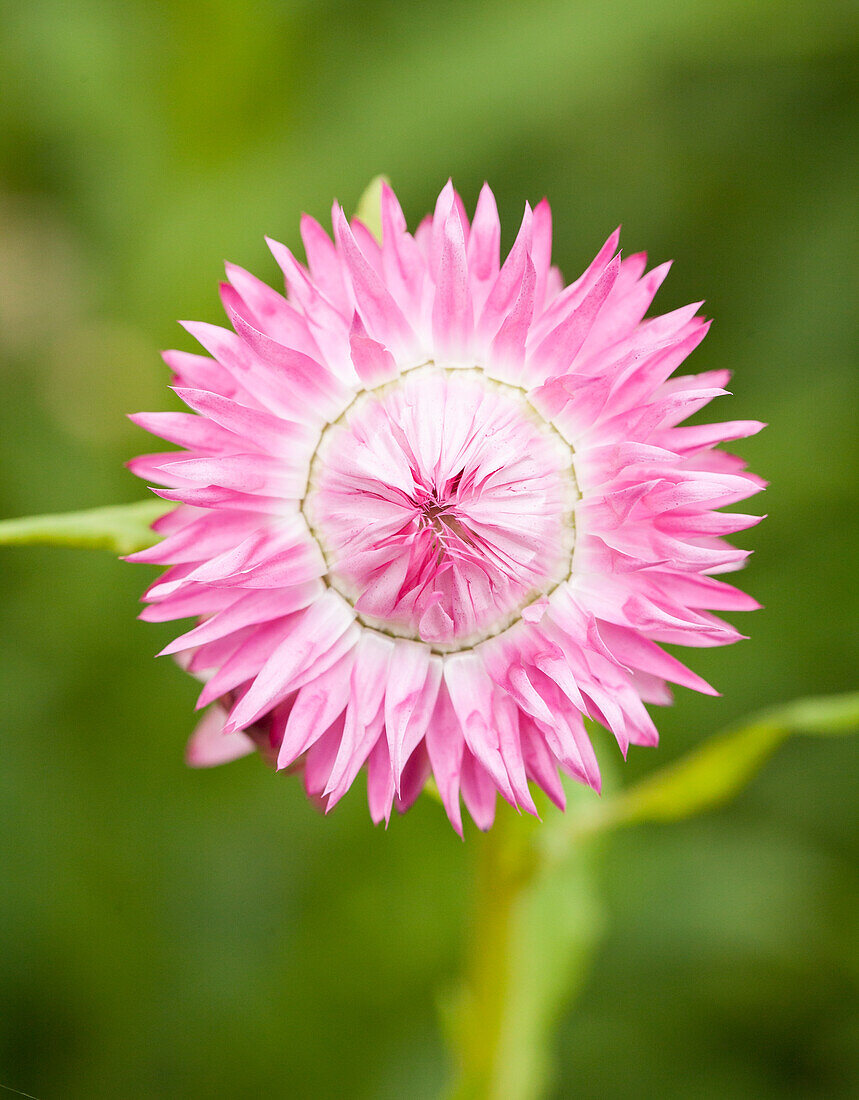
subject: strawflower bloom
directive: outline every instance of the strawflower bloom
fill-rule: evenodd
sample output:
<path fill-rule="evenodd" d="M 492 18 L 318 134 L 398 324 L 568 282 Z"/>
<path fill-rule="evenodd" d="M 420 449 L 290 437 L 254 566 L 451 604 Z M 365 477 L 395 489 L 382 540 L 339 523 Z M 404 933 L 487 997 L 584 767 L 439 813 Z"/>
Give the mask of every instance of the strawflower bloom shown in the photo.
<path fill-rule="evenodd" d="M 286 297 L 232 264 L 221 296 L 233 330 L 197 322 L 184 325 L 210 355 L 166 352 L 178 395 L 192 411 L 139 414 L 136 423 L 184 449 L 137 458 L 130 466 L 178 506 L 155 524 L 163 540 L 132 559 L 170 566 L 145 595 L 147 621 L 196 618 L 198 622 L 165 649 L 205 683 L 198 706 L 210 708 L 188 746 L 192 764 L 216 764 L 258 749 L 280 769 L 300 769 L 308 794 L 333 808 L 366 764 L 370 813 L 376 823 L 410 806 L 432 774 L 453 827 L 462 833 L 460 797 L 480 829 L 492 825 L 497 791 L 514 806 L 535 813 L 529 781 L 564 807 L 560 770 L 599 791 L 600 773 L 583 717 L 610 728 L 625 755 L 629 744 L 655 745 L 658 734 L 644 704 L 671 702 L 667 681 L 715 695 L 710 686 L 661 648 L 661 643 L 709 646 L 734 642 L 739 633 L 710 612 L 755 609 L 756 602 L 715 576 L 741 567 L 747 555 L 721 539 L 756 523 L 758 517 L 716 510 L 755 494 L 764 484 L 716 444 L 757 433 L 759 421 L 678 426 L 724 390 L 728 371 L 671 377 L 708 331 L 697 304 L 643 320 L 669 264 L 646 272 L 643 253 L 621 259 L 614 232 L 585 272 L 567 287 L 551 261 L 551 214 L 546 200 L 526 212 L 510 254 L 500 263 L 498 214 L 491 190 L 484 185 L 471 223 L 450 182 L 413 236 L 391 189 L 382 188 L 382 241 L 335 205 L 332 240 L 313 218 L 301 219 L 306 267 L 283 244 L 268 242 L 286 278 Z"/>

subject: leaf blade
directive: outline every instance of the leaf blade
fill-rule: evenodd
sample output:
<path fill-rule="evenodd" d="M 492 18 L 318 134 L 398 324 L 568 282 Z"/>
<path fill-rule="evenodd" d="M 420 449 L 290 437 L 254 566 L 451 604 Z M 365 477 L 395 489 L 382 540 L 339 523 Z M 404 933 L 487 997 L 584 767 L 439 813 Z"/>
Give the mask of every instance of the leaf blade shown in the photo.
<path fill-rule="evenodd" d="M 783 741 L 794 735 L 839 736 L 859 731 L 859 692 L 829 696 L 805 698 L 753 715 L 750 719 L 715 736 L 680 759 L 584 812 L 572 823 L 571 832 L 576 837 L 595 834 L 629 824 L 678 821 L 720 806 L 739 793 Z"/>

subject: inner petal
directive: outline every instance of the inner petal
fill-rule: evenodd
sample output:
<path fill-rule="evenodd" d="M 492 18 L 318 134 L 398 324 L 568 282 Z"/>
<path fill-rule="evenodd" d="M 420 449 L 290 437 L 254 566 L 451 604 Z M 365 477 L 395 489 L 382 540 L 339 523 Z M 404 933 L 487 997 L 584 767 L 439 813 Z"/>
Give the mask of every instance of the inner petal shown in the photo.
<path fill-rule="evenodd" d="M 465 648 L 505 628 L 521 614 L 521 609 L 568 577 L 575 536 L 573 512 L 577 494 L 570 447 L 530 404 L 524 391 L 491 380 L 480 368 L 443 368 L 428 363 L 379 388 L 361 393 L 339 420 L 326 429 L 315 454 L 303 509 L 329 566 L 328 582 L 348 598 L 366 624 L 394 635 L 423 640 L 441 652 Z"/>

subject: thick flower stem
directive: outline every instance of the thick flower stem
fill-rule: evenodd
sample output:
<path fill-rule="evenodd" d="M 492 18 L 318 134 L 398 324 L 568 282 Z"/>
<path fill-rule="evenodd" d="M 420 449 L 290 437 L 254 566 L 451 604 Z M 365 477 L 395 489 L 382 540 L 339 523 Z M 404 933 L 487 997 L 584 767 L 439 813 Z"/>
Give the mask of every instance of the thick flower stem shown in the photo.
<path fill-rule="evenodd" d="M 473 904 L 466 948 L 466 985 L 457 1011 L 456 1030 L 459 1078 L 452 1095 L 456 1100 L 519 1100 L 509 1089 L 503 1073 L 505 1023 L 512 990 L 512 962 L 519 904 L 534 876 L 537 866 L 529 825 L 503 805 L 495 824 L 487 834 L 474 838 L 475 860 Z"/>

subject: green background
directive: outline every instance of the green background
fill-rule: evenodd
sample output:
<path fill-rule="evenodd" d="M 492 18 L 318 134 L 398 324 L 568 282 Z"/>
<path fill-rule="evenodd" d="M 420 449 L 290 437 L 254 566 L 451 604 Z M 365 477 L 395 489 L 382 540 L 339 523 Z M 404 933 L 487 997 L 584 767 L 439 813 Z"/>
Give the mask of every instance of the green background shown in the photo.
<path fill-rule="evenodd" d="M 857 6 L 846 3 L 704 2 L 314 2 L 6 0 L 0 4 L 0 381 L 0 517 L 136 500 L 144 491 L 121 463 L 149 446 L 125 412 L 173 407 L 158 349 L 193 346 L 173 318 L 221 319 L 216 292 L 225 257 L 276 281 L 263 233 L 297 246 L 300 210 L 325 218 L 334 195 L 350 209 L 371 175 L 389 173 L 414 226 L 450 175 L 472 209 L 484 178 L 495 188 L 509 246 L 525 199 L 552 201 L 558 264 L 573 278 L 620 220 L 624 248 L 678 261 L 656 304 L 665 310 L 705 296 L 716 326 L 693 358 L 694 369 L 733 368 L 734 387 L 716 417 L 766 419 L 771 428 L 737 447 L 773 485 L 760 502 L 770 519 L 737 540 L 756 551 L 742 582 L 767 608 L 740 621 L 752 639 L 722 651 L 696 650 L 690 663 L 725 694 L 714 700 L 679 690 L 676 707 L 658 715 L 663 746 L 633 752 L 618 772 L 625 781 L 667 761 L 746 711 L 804 694 L 843 691 L 856 685 L 857 132 Z M 0 557 L 0 1082 L 44 1099 L 119 1097 L 427 1097 L 440 1090 L 448 1073 L 435 1008 L 456 979 L 474 833 L 462 845 L 429 799 L 385 831 L 371 827 L 360 783 L 327 820 L 306 802 L 295 779 L 275 776 L 254 759 L 202 773 L 182 764 L 196 688 L 172 663 L 152 660 L 174 628 L 136 623 L 137 597 L 155 571 L 84 551 L 15 549 Z M 790 742 L 734 804 L 686 825 L 641 827 L 619 834 L 600 866 L 606 933 L 580 1001 L 559 1021 L 554 1097 L 851 1097 L 859 1094 L 856 744 L 847 740 Z M 609 768 L 619 756 L 606 736 L 597 751 Z"/>

